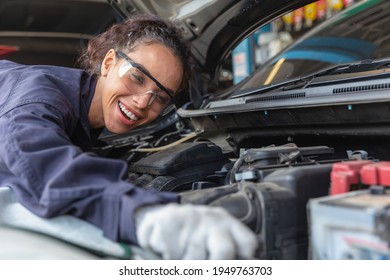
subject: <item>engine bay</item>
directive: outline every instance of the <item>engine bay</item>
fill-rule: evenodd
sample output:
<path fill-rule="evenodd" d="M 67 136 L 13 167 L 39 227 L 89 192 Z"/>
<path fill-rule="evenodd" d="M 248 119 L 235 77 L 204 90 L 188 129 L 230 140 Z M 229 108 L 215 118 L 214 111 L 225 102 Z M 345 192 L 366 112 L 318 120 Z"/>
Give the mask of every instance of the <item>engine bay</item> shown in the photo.
<path fill-rule="evenodd" d="M 374 142 L 370 136 L 354 136 L 355 142 L 349 137 L 322 135 L 323 145 L 318 134 L 286 138 L 276 135 L 272 137 L 255 134 L 232 131 L 228 133 L 213 132 L 209 134 L 188 129 L 186 125 L 175 120 L 171 125 L 153 134 L 142 134 L 136 133 L 123 137 L 107 138 L 106 144 L 96 148 L 98 154 L 109 157 L 120 158 L 128 162 L 128 180 L 137 186 L 147 189 L 180 193 L 181 203 L 203 204 L 223 207 L 257 234 L 259 247 L 257 254 L 258 259 L 309 259 L 309 226 L 307 205 L 310 199 L 329 196 L 332 166 L 336 163 L 363 160 L 378 161 L 382 153 L 382 160 L 386 159 L 386 154 L 381 152 L 386 149 L 387 143 L 384 139 Z M 274 140 L 276 144 L 269 144 L 265 141 Z M 280 145 L 283 138 L 287 143 Z"/>

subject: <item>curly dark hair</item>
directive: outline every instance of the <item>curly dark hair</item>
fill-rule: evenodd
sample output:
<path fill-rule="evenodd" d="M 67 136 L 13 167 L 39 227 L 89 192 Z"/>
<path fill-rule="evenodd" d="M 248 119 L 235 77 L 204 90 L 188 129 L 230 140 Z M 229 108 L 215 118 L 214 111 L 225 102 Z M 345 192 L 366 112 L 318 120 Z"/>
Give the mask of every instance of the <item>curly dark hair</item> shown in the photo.
<path fill-rule="evenodd" d="M 105 32 L 93 38 L 89 41 L 88 46 L 81 55 L 78 60 L 81 67 L 91 75 L 96 77 L 100 76 L 100 72 L 101 64 L 107 52 L 111 49 L 120 50 L 129 52 L 141 44 L 161 43 L 170 49 L 181 61 L 183 68 L 183 80 L 177 92 L 188 91 L 188 85 L 191 74 L 190 57 L 190 52 L 188 43 L 183 39 L 181 31 L 174 23 L 167 22 L 155 15 L 149 14 L 139 13 L 133 15 L 124 21 L 113 25 Z"/>

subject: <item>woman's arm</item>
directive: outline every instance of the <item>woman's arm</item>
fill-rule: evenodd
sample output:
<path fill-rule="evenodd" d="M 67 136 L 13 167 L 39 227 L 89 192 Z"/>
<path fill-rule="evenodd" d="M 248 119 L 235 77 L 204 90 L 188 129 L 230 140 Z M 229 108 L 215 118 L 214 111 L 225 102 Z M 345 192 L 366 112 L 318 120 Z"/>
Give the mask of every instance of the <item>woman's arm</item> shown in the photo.
<path fill-rule="evenodd" d="M 51 217 L 65 214 L 69 214 L 85 220 L 101 228 L 107 237 L 116 241 L 137 243 L 133 219 L 135 209 L 141 206 L 178 201 L 178 196 L 173 193 L 167 193 L 147 191 L 132 185 L 124 180 L 127 173 L 127 164 L 120 160 L 101 158 L 91 153 L 84 152 L 78 147 L 72 144 L 65 131 L 67 121 L 66 116 L 54 107 L 43 103 L 30 103 L 11 110 L 0 118 L 0 172 L 5 175 L 1 177 L 0 182 L 12 186 L 22 204 L 34 213 L 42 217 Z"/>

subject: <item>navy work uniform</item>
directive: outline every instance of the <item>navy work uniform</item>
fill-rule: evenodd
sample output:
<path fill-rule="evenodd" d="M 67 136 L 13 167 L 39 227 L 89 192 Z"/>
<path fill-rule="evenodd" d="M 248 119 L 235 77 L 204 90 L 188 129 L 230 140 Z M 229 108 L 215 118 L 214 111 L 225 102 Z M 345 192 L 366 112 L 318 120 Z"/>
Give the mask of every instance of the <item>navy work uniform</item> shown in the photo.
<path fill-rule="evenodd" d="M 127 175 L 127 163 L 121 160 L 102 158 L 88 151 L 103 130 L 91 130 L 88 119 L 88 113 L 97 81 L 82 70 L 52 66 L 26 66 L 0 59 L 0 186 L 9 186 L 14 190 L 20 203 L 32 212 L 41 217 L 52 217 L 62 215 L 72 215 L 89 222 L 102 229 L 105 235 L 112 240 L 137 244 L 134 222 L 134 210 L 140 206 L 159 203 L 178 202 L 178 194 L 152 191 L 136 187 L 125 180 Z"/>

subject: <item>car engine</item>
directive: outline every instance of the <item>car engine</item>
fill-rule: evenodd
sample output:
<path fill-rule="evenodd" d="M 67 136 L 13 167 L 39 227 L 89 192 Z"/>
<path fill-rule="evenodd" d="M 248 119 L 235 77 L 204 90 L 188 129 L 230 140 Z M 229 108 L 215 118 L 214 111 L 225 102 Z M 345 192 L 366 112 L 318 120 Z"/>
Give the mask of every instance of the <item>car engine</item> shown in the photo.
<path fill-rule="evenodd" d="M 257 255 L 258 259 L 308 259 L 309 249 L 309 230 L 307 214 L 307 203 L 312 198 L 327 196 L 329 193 L 331 169 L 335 162 L 368 159 L 367 151 L 359 150 L 355 151 L 347 150 L 343 158 L 331 147 L 321 145 L 309 146 L 299 146 L 292 142 L 282 145 L 269 145 L 261 147 L 232 147 L 228 149 L 225 145 L 216 144 L 218 140 L 202 137 L 202 132 L 194 132 L 179 120 L 175 119 L 165 123 L 161 120 L 159 129 L 154 133 L 136 131 L 126 136 L 106 136 L 96 148 L 98 154 L 109 157 L 121 158 L 129 162 L 128 180 L 141 188 L 180 193 L 182 203 L 203 204 L 222 207 L 239 219 L 257 234 L 259 245 Z"/>

